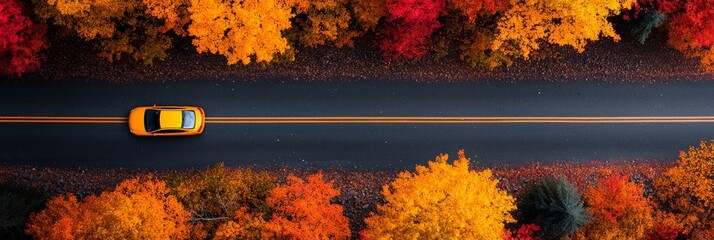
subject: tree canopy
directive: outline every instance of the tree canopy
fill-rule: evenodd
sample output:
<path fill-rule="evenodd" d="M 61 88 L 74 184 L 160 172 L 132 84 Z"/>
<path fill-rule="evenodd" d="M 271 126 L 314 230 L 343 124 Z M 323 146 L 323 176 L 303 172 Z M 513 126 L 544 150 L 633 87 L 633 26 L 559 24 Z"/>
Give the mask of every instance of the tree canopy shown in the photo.
<path fill-rule="evenodd" d="M 188 33 L 194 38 L 193 43 L 199 53 L 208 52 L 225 56 L 229 65 L 239 63 L 248 64 L 254 61 L 268 63 L 272 61 L 275 55 L 285 53 L 290 47 L 286 38 L 282 36 L 282 31 L 291 27 L 290 20 L 293 16 L 290 3 L 283 0 L 252 0 L 240 1 L 218 0 L 191 0 L 188 10 L 191 15 L 191 22 L 188 28 Z"/>
<path fill-rule="evenodd" d="M 421 238 L 426 239 L 498 239 L 502 237 L 505 224 L 514 222 L 510 212 L 516 209 L 515 204 L 515 199 L 502 190 L 497 189 L 498 180 L 494 179 L 490 170 L 475 171 L 469 169 L 470 160 L 466 158 L 462 149 L 459 153 L 459 158 L 451 164 L 447 162 L 449 156 L 445 154 L 439 156 L 433 161 L 429 161 L 428 166 L 417 166 L 414 173 L 406 171 L 399 174 L 397 179 L 383 187 L 382 193 L 385 197 L 386 203 L 377 207 L 377 211 L 365 220 L 367 227 L 363 234 L 369 239 L 392 239 L 396 238 L 409 239 Z"/>
<path fill-rule="evenodd" d="M 104 192 L 99 195 L 91 195 L 79 201 L 73 194 L 66 194 L 50 199 L 45 209 L 38 213 L 31 215 L 26 233 L 37 239 L 187 239 L 189 229 L 187 223 L 189 214 L 175 198 L 169 195 L 169 190 L 164 182 L 150 176 L 142 179 L 141 177 L 126 180 L 121 183 L 112 191 Z"/>
<path fill-rule="evenodd" d="M 634 2 L 633 0 L 575 0 L 571 1 L 551 0 L 510 0 L 511 8 L 506 11 L 498 24 L 498 34 L 493 44 L 495 50 L 511 44 L 518 55 L 526 59 L 544 43 L 554 44 L 562 46 L 570 46 L 583 53 L 585 47 L 588 42 L 597 40 L 601 37 L 611 37 L 616 41 L 620 39 L 607 18 L 619 14 L 621 10 L 631 8 Z"/>
<path fill-rule="evenodd" d="M 34 23 L 27 16 L 25 12 L 25 5 L 21 2 L 17 0 L 0 0 L 0 73 L 11 75 L 20 76 L 26 72 L 39 69 L 42 56 L 41 52 L 49 47 L 46 37 L 46 26 Z"/>

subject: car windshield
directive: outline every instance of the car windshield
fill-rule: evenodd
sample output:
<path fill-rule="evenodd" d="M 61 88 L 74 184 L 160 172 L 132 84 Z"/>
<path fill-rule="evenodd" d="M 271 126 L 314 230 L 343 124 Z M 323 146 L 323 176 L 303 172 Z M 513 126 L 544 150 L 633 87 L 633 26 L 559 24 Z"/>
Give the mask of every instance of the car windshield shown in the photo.
<path fill-rule="evenodd" d="M 182 128 L 189 129 L 194 128 L 195 126 L 196 119 L 195 114 L 195 112 L 190 110 L 184 110 L 182 116 L 183 121 L 182 124 Z"/>
<path fill-rule="evenodd" d="M 147 109 L 145 112 L 144 122 L 145 124 L 145 128 L 147 132 L 151 132 L 156 130 L 160 128 L 159 119 L 160 111 Z"/>

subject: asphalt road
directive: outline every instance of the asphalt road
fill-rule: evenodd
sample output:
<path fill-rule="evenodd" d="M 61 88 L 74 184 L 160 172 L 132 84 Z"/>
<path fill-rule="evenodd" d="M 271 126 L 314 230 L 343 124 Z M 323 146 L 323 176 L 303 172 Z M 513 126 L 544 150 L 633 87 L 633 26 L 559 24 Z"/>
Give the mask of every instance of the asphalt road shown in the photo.
<path fill-rule="evenodd" d="M 440 153 L 454 153 L 463 147 L 469 156 L 477 155 L 478 164 L 519 163 L 529 161 L 570 161 L 624 159 L 670 160 L 676 158 L 679 151 L 702 140 L 714 139 L 714 123 L 644 123 L 590 124 L 553 123 L 461 124 L 207 124 L 203 135 L 195 137 L 167 138 L 142 138 L 131 136 L 125 124 L 56 124 L 0 123 L 0 160 L 2 164 L 74 167 L 112 167 L 164 169 L 169 168 L 201 167 L 222 161 L 231 166 L 254 164 L 276 166 L 410 169 L 416 164 L 423 164 Z M 194 105 L 203 107 L 208 117 L 273 116 L 473 116 L 714 116 L 714 82 L 680 82 L 654 85 L 577 82 L 566 84 L 541 82 L 509 83 L 454 83 L 425 84 L 390 82 L 337 83 L 333 82 L 297 83 L 263 82 L 253 83 L 225 80 L 202 80 L 165 83 L 138 83 L 121 85 L 95 82 L 47 83 L 27 79 L 18 83 L 0 82 L 0 116 L 126 116 L 131 108 L 142 105 Z"/>

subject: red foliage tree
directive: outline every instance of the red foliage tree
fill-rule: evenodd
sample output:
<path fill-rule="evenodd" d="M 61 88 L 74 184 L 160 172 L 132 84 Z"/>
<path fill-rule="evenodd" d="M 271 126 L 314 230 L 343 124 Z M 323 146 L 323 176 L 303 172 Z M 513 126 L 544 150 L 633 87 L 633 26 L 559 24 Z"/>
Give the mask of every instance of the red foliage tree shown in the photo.
<path fill-rule="evenodd" d="M 427 42 L 429 37 L 433 31 L 441 26 L 438 20 L 438 18 L 446 13 L 446 0 L 386 0 L 387 12 L 387 26 L 383 33 L 382 39 L 380 43 L 380 48 L 383 56 L 387 59 L 394 59 L 403 58 L 412 59 L 422 57 L 426 52 L 428 48 Z"/>
<path fill-rule="evenodd" d="M 46 49 L 48 45 L 45 37 L 46 27 L 43 25 L 34 24 L 28 17 L 23 14 L 24 7 L 23 3 L 16 0 L 0 0 L 0 72 L 4 74 L 20 76 L 25 72 L 34 70 L 40 67 L 41 50 Z"/>
<path fill-rule="evenodd" d="M 646 8 L 655 9 L 659 11 L 664 12 L 671 13 L 678 10 L 682 8 L 687 0 L 637 0 L 635 3 L 635 9 L 639 10 L 641 8 Z"/>
<path fill-rule="evenodd" d="M 505 235 L 503 239 L 506 240 L 535 240 L 540 239 L 536 234 L 539 230 L 540 232 L 540 228 L 541 227 L 536 224 L 524 224 L 519 227 L 515 232 L 505 231 Z"/>
<path fill-rule="evenodd" d="M 646 240 L 673 240 L 677 238 L 679 234 L 679 232 L 674 228 L 670 226 L 664 225 L 656 225 L 658 226 L 654 228 L 649 231 L 645 237 Z"/>
<path fill-rule="evenodd" d="M 490 15 L 499 12 L 507 10 L 508 6 L 508 0 L 449 0 L 450 6 L 453 6 L 453 8 L 461 10 L 466 17 L 471 21 L 475 21 L 479 15 Z"/>
<path fill-rule="evenodd" d="M 685 13 L 675 16 L 670 23 L 672 33 L 676 36 L 691 36 L 704 47 L 711 47 L 712 43 L 714 43 L 714 20 L 714 2 L 707 0 L 688 0 L 684 6 Z"/>

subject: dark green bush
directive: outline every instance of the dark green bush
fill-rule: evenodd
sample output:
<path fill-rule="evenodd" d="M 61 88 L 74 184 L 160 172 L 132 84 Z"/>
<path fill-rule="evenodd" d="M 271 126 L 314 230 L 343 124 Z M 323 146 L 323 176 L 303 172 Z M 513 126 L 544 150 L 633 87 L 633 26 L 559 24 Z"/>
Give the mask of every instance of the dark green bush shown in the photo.
<path fill-rule="evenodd" d="M 665 13 L 661 13 L 655 10 L 648 11 L 644 11 L 640 13 L 638 18 L 633 20 L 633 25 L 630 30 L 630 34 L 636 37 L 641 44 L 643 44 L 649 36 L 653 29 L 657 27 L 668 15 Z"/>
<path fill-rule="evenodd" d="M 31 239 L 24 232 L 25 223 L 30 214 L 43 208 L 46 197 L 38 192 L 24 189 L 9 183 L 0 184 L 0 239 Z"/>
<path fill-rule="evenodd" d="M 584 207 L 581 195 L 573 185 L 564 178 L 548 178 L 541 182 L 534 185 L 528 193 L 524 196 L 519 205 L 519 209 L 521 210 L 524 223 L 534 223 L 541 226 L 541 231 L 544 239 L 560 239 L 571 235 L 580 227 L 586 224 L 590 218 Z"/>

